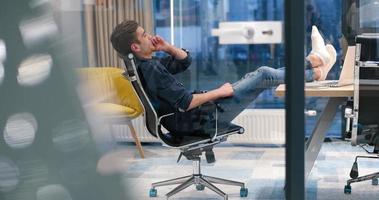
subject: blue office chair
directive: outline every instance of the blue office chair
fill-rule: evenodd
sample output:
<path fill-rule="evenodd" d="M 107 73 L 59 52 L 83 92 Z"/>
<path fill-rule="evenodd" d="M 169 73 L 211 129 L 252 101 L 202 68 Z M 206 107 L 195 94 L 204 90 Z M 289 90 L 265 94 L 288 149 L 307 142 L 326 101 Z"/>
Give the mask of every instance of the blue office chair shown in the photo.
<path fill-rule="evenodd" d="M 207 162 L 215 162 L 215 159 L 213 151 L 213 146 L 222 142 L 226 141 L 228 136 L 235 134 L 240 134 L 244 133 L 244 129 L 242 127 L 232 124 L 225 130 L 217 131 L 211 136 L 207 136 L 203 134 L 195 134 L 191 136 L 176 137 L 174 133 L 165 133 L 161 130 L 162 126 L 161 122 L 163 118 L 165 118 L 175 114 L 173 113 L 162 116 L 158 116 L 156 112 L 144 90 L 140 81 L 134 59 L 133 54 L 129 54 L 127 58 L 124 58 L 126 69 L 124 76 L 130 80 L 134 89 L 144 108 L 144 115 L 146 127 L 150 134 L 159 139 L 166 146 L 178 149 L 180 153 L 178 160 L 183 156 L 189 160 L 193 160 L 193 174 L 188 176 L 181 177 L 169 180 L 153 183 L 149 193 L 149 197 L 157 197 L 157 191 L 155 187 L 180 184 L 165 196 L 168 198 L 192 185 L 195 185 L 197 190 L 202 190 L 206 187 L 220 195 L 226 200 L 228 199 L 228 195 L 214 185 L 214 184 L 220 184 L 240 186 L 240 197 L 247 197 L 248 193 L 248 189 L 243 182 L 234 181 L 208 176 L 201 174 L 200 160 L 201 155 L 205 152 Z M 214 110 L 217 123 L 217 106 L 213 103 L 207 103 L 206 105 L 202 105 Z"/>

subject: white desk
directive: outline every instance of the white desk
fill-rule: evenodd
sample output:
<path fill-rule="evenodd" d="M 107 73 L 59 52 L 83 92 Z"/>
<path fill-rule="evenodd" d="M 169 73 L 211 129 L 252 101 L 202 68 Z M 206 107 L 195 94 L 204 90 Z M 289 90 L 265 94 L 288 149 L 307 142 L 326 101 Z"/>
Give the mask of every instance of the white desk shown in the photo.
<path fill-rule="evenodd" d="M 331 124 L 336 114 L 338 107 L 349 97 L 353 97 L 353 84 L 348 86 L 339 87 L 333 88 L 305 88 L 305 95 L 308 97 L 329 97 L 328 101 L 319 118 L 314 128 L 310 137 L 305 146 L 305 180 L 306 182 L 311 171 L 319 153 L 327 131 Z M 277 96 L 285 96 L 285 85 L 283 84 L 277 87 L 275 92 Z"/>

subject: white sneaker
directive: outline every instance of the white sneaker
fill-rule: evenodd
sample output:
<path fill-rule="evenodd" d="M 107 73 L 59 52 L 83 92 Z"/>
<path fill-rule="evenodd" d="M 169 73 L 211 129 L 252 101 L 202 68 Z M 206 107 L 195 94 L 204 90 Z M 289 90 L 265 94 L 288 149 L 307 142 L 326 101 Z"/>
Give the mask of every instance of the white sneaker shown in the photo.
<path fill-rule="evenodd" d="M 312 44 L 312 49 L 309 55 L 315 55 L 320 58 L 321 62 L 322 62 L 322 66 L 326 65 L 330 60 L 331 58 L 329 53 L 326 48 L 324 40 L 318 30 L 316 26 L 312 26 L 312 32 L 311 36 Z M 307 60 L 310 60 L 309 57 L 310 56 L 307 56 Z"/>
<path fill-rule="evenodd" d="M 329 59 L 327 63 L 326 64 L 319 67 L 320 71 L 321 71 L 321 75 L 320 76 L 319 81 L 325 80 L 327 76 L 328 73 L 334 65 L 336 61 L 336 58 L 337 54 L 335 49 L 331 44 L 327 44 L 325 47 L 329 55 Z"/>

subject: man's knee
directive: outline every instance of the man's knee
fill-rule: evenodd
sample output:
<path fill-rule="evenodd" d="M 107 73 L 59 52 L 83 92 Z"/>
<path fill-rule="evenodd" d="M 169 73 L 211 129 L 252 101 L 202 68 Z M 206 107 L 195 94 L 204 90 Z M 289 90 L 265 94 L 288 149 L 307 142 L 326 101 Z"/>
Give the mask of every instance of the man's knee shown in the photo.
<path fill-rule="evenodd" d="M 271 73 L 271 72 L 273 68 L 266 66 L 262 66 L 258 68 L 257 71 L 261 73 Z"/>
<path fill-rule="evenodd" d="M 273 69 L 270 67 L 265 66 L 262 66 L 258 67 L 257 71 L 260 72 L 269 72 Z"/>
<path fill-rule="evenodd" d="M 266 66 L 262 66 L 260 67 L 256 70 L 252 72 L 245 74 L 245 75 L 242 79 L 250 78 L 254 76 L 255 77 L 258 79 L 261 78 L 266 78 L 266 77 L 271 75 L 273 71 L 273 68 Z"/>

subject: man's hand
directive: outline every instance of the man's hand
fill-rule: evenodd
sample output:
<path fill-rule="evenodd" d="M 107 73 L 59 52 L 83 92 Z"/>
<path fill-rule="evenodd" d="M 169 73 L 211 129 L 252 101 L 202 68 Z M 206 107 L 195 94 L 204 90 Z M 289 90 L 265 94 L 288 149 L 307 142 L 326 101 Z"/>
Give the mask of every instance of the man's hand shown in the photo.
<path fill-rule="evenodd" d="M 233 91 L 234 93 L 233 89 L 232 84 L 228 83 L 223 84 L 225 85 L 220 86 L 217 90 L 219 94 L 219 96 L 220 98 L 233 96 Z"/>
<path fill-rule="evenodd" d="M 167 42 L 161 37 L 157 35 L 156 36 L 152 36 L 150 40 L 155 48 L 155 51 L 164 51 L 169 54 L 173 56 L 177 59 L 179 60 L 183 59 L 187 57 L 187 53 L 183 50 L 172 45 Z"/>
<path fill-rule="evenodd" d="M 188 108 L 187 107 L 187 111 L 200 105 L 206 102 L 212 101 L 221 98 L 233 96 L 233 88 L 231 84 L 230 83 L 226 83 L 224 84 L 218 88 L 207 92 L 206 93 L 194 94 L 193 93 L 193 98 Z"/>
<path fill-rule="evenodd" d="M 170 48 L 173 46 L 167 42 L 161 37 L 157 35 L 156 36 L 152 36 L 151 39 L 152 44 L 155 46 L 157 52 L 158 51 L 164 51 L 168 53 L 170 52 Z"/>

